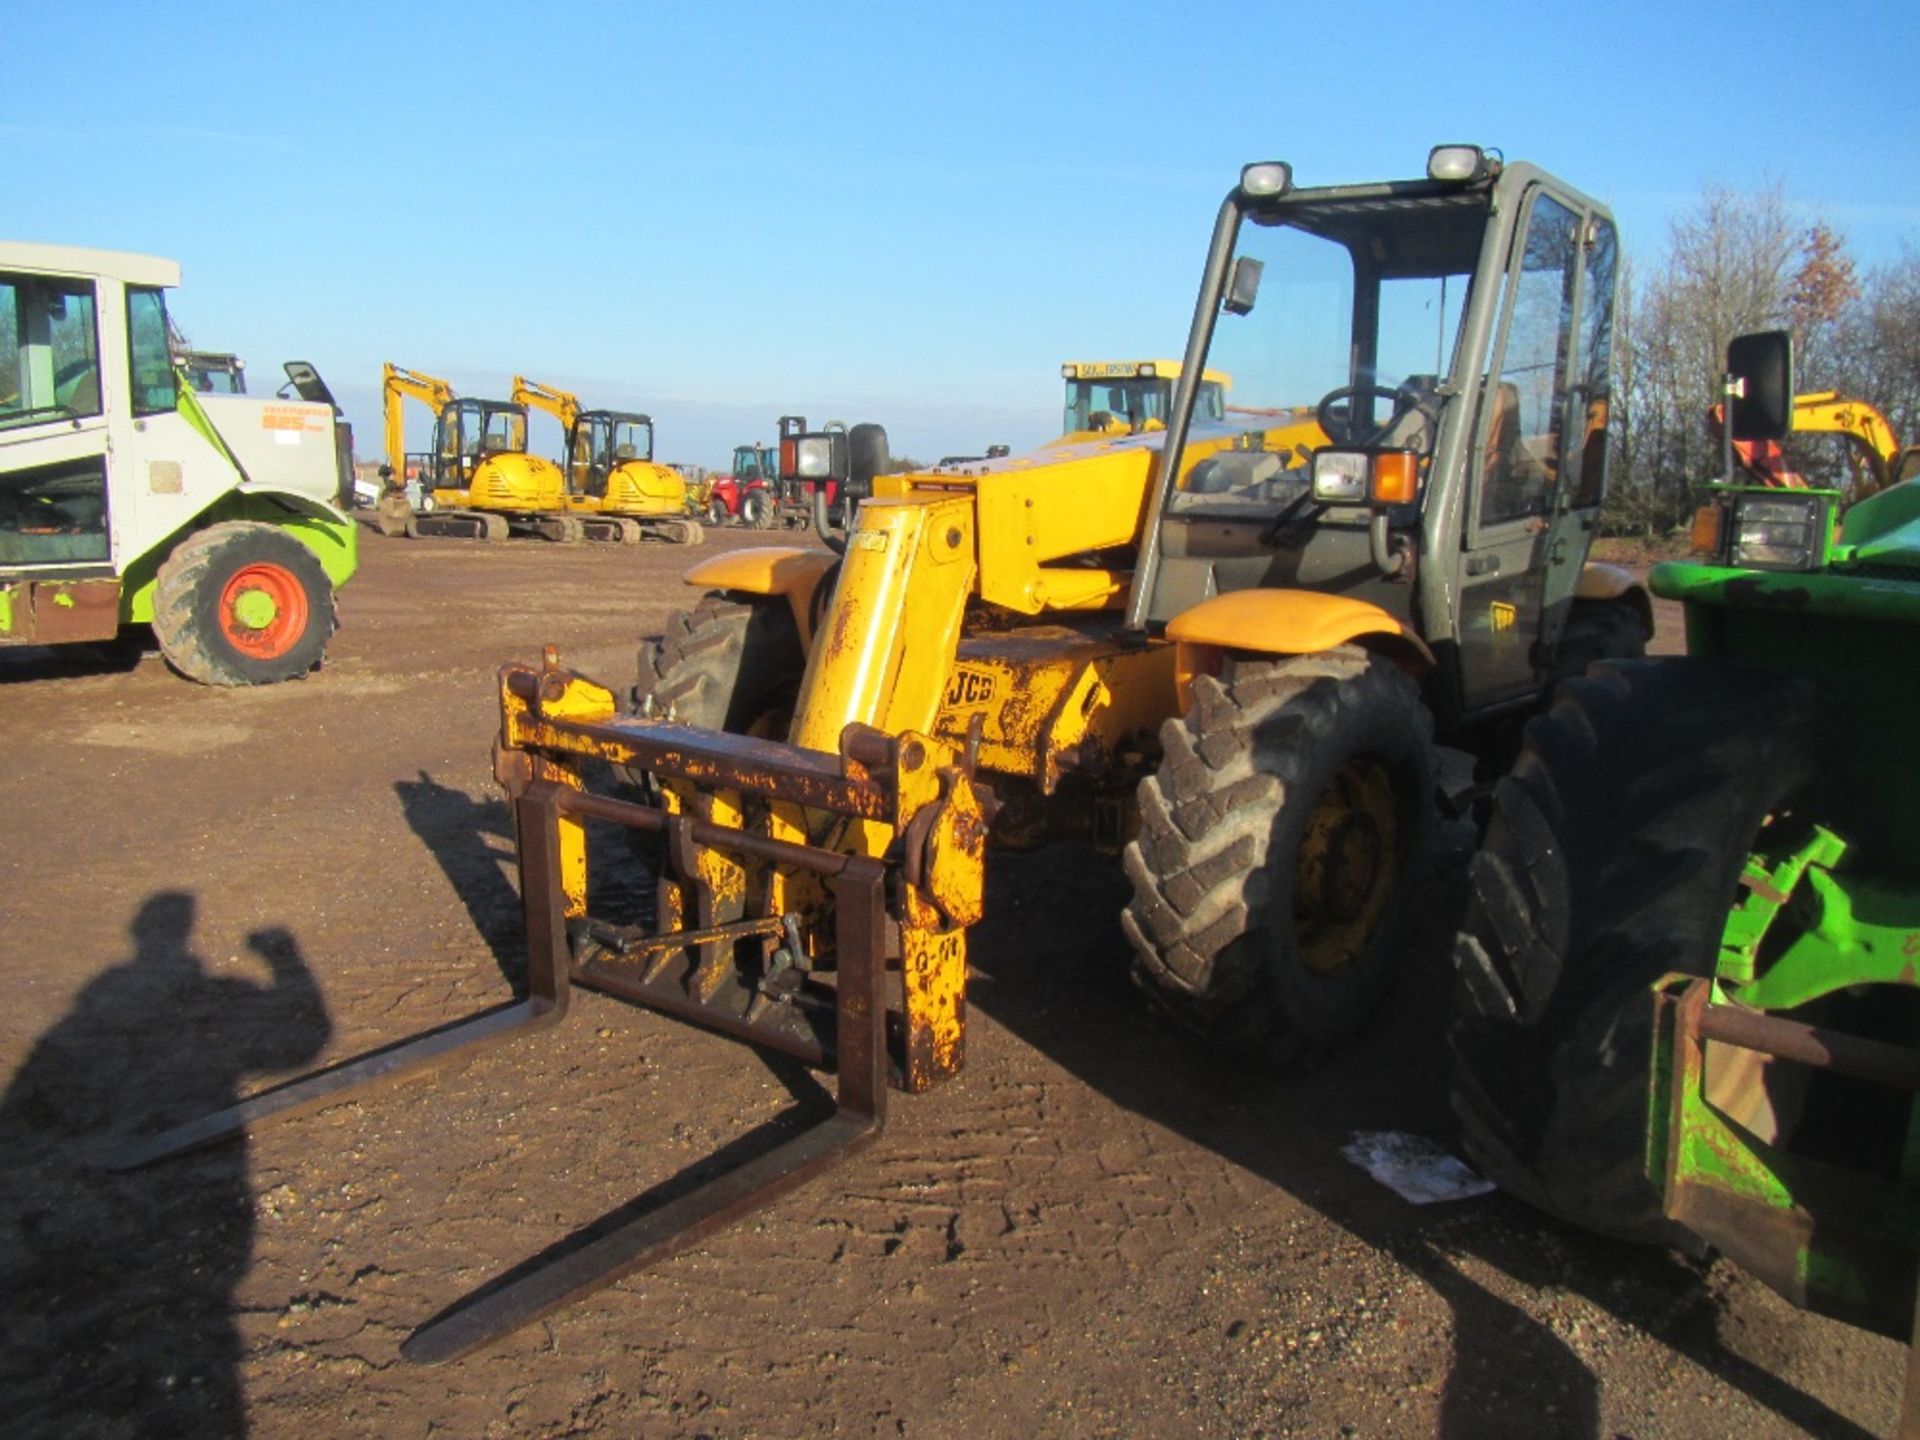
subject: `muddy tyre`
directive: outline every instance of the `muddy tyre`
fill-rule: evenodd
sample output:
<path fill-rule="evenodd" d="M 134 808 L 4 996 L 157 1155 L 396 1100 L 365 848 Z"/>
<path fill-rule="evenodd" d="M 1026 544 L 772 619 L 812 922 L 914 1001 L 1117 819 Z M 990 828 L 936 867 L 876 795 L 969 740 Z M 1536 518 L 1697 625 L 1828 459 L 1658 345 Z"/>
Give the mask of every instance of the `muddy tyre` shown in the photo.
<path fill-rule="evenodd" d="M 1635 660 L 1644 658 L 1650 634 L 1640 609 L 1626 599 L 1574 601 L 1568 621 L 1557 646 L 1552 678 L 1555 682 L 1584 674 L 1591 664 L 1614 660 Z"/>
<path fill-rule="evenodd" d="M 784 598 L 736 599 L 718 591 L 705 596 L 693 610 L 673 613 L 662 636 L 640 647 L 634 701 L 638 709 L 651 697 L 654 714 L 672 712 L 677 720 L 705 728 L 784 739 L 806 662 L 797 627 Z"/>
<path fill-rule="evenodd" d="M 798 630 L 786 601 L 776 598 L 737 599 L 718 591 L 705 596 L 693 610 L 673 612 L 661 637 L 643 642 L 638 655 L 638 675 L 632 698 L 634 710 L 662 715 L 699 727 L 779 739 L 786 737 L 805 664 Z M 630 829 L 626 834 L 633 856 L 651 876 L 665 873 L 660 836 Z M 659 801 L 652 778 L 616 765 L 613 772 L 634 799 L 651 804 Z"/>
<path fill-rule="evenodd" d="M 741 521 L 748 529 L 765 530 L 774 528 L 778 521 L 777 508 L 770 493 L 764 489 L 753 489 L 742 495 L 740 513 Z"/>
<path fill-rule="evenodd" d="M 158 569 L 152 627 L 166 661 L 184 677 L 214 686 L 245 686 L 272 683 L 304 676 L 318 665 L 335 624 L 331 582 L 317 557 L 300 541 L 277 527 L 250 522 L 223 522 L 193 534 L 176 547 Z"/>
<path fill-rule="evenodd" d="M 705 514 L 705 524 L 717 529 L 730 524 L 731 514 L 722 500 L 715 498 L 708 503 Z"/>
<path fill-rule="evenodd" d="M 1222 1051 L 1286 1068 L 1309 1064 L 1364 1021 L 1393 980 L 1433 845 L 1434 766 L 1430 719 L 1412 682 L 1390 662 L 1348 645 L 1319 656 L 1228 660 L 1221 676 L 1198 678 L 1187 714 L 1162 725 L 1163 764 L 1139 786 L 1141 833 L 1125 848 L 1124 867 L 1135 893 L 1121 921 L 1134 949 L 1133 977 L 1160 1008 Z"/>
<path fill-rule="evenodd" d="M 1693 1247 L 1687 1235 L 1662 1215 L 1660 1191 L 1644 1171 L 1652 1034 L 1651 985 L 1666 973 L 1709 974 L 1746 855 L 1769 816 L 1779 816 L 1810 773 L 1812 692 L 1792 678 L 1718 662 L 1670 659 L 1602 665 L 1561 687 L 1550 710 L 1528 723 L 1520 759 L 1498 787 L 1482 847 L 1470 866 L 1470 905 L 1456 943 L 1456 1014 L 1449 1037 L 1452 1101 L 1470 1158 L 1509 1193 L 1586 1228 L 1634 1240 Z"/>

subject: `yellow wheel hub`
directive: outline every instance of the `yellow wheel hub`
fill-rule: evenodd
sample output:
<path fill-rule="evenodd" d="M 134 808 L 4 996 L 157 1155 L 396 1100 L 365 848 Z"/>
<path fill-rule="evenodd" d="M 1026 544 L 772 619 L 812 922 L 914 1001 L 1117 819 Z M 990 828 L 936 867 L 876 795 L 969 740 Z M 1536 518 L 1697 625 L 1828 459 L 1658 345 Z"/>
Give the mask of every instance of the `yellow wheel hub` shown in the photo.
<path fill-rule="evenodd" d="M 1367 760 L 1353 760 L 1335 774 L 1310 815 L 1296 861 L 1293 909 L 1296 936 L 1304 965 L 1311 973 L 1330 976 L 1356 963 L 1382 919 L 1396 884 L 1398 863 L 1399 823 L 1390 778 L 1383 766 Z"/>

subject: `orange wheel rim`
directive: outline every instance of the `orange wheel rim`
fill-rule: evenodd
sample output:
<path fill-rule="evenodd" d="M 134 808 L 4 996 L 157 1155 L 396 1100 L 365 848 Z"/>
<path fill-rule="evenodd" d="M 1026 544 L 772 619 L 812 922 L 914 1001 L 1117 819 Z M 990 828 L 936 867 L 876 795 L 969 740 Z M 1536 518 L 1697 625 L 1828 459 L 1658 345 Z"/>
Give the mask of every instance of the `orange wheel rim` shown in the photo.
<path fill-rule="evenodd" d="M 289 570 L 277 564 L 259 563 L 244 566 L 227 583 L 220 596 L 219 621 L 223 637 L 246 656 L 264 661 L 287 655 L 307 629 L 309 609 L 305 588 Z"/>

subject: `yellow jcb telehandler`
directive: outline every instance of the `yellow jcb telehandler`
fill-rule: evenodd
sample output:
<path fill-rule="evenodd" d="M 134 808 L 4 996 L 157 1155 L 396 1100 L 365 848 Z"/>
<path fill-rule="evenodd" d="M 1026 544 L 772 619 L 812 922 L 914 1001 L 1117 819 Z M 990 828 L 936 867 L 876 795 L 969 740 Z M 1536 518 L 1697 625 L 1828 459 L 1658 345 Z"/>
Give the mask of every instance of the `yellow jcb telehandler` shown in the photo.
<path fill-rule="evenodd" d="M 1552 681 L 1600 656 L 1638 653 L 1651 631 L 1651 600 L 1627 575 L 1584 564 L 1606 476 L 1607 428 L 1586 423 L 1609 394 L 1618 243 L 1606 208 L 1549 173 L 1469 146 L 1441 146 L 1418 179 L 1300 189 L 1286 163 L 1249 165 L 1219 208 L 1167 427 L 922 474 L 890 474 L 879 427 L 848 430 L 851 516 L 828 548 L 755 548 L 707 559 L 687 575 L 705 597 L 641 649 L 635 699 L 562 668 L 557 658 L 502 669 L 496 767 L 516 819 L 532 988 L 524 1004 L 278 1090 L 151 1140 L 122 1158 L 140 1164 L 563 1015 L 573 984 L 606 991 L 837 1073 L 837 1113 L 767 1154 L 484 1294 L 416 1332 L 402 1352 L 419 1361 L 457 1356 L 750 1212 L 874 1139 L 890 1088 L 923 1092 L 958 1072 L 966 1056 L 967 928 L 981 917 L 986 850 L 1079 836 L 1119 854 L 1134 891 L 1122 920 L 1144 992 L 1207 1043 L 1262 1064 L 1305 1064 L 1361 1024 L 1397 972 L 1434 833 L 1436 731 L 1497 769 Z M 589 910 L 589 868 L 647 864 L 655 902 L 634 916 Z M 1196 376 L 1230 373 L 1249 409 L 1202 417 Z M 633 831 L 634 844 L 598 846 L 601 825 Z"/>
<path fill-rule="evenodd" d="M 1066 385 L 1062 434 L 1050 444 L 1057 445 L 1108 435 L 1123 435 L 1164 428 L 1171 412 L 1173 391 L 1183 369 L 1179 360 L 1065 362 L 1060 369 Z M 1209 369 L 1202 377 L 1195 410 L 1197 419 L 1223 421 L 1229 377 Z"/>
<path fill-rule="evenodd" d="M 560 424 L 564 436 L 567 511 L 581 520 L 587 540 L 634 544 L 648 540 L 697 545 L 704 535 L 694 517 L 687 482 L 678 472 L 653 460 L 653 422 L 648 415 L 602 409 L 583 410 L 575 394 L 515 375 L 512 392 L 513 402 L 552 415 Z"/>

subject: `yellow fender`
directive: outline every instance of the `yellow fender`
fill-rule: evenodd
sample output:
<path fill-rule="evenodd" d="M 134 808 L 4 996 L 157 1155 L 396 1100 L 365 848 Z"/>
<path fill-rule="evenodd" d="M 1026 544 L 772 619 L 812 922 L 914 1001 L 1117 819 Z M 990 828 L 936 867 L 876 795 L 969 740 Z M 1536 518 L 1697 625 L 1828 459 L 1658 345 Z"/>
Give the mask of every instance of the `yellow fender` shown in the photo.
<path fill-rule="evenodd" d="M 1651 593 L 1631 572 L 1621 567 L 1602 562 L 1588 561 L 1583 566 L 1575 591 L 1575 599 L 1591 601 L 1625 600 L 1634 608 L 1642 622 L 1649 640 L 1656 631 Z"/>
<path fill-rule="evenodd" d="M 716 555 L 693 566 L 685 573 L 684 583 L 697 587 L 787 598 L 804 646 L 811 646 L 815 593 L 827 573 L 839 562 L 837 555 L 814 548 L 770 547 L 747 548 Z"/>
<path fill-rule="evenodd" d="M 1347 597 L 1300 590 L 1255 589 L 1219 595 L 1200 603 L 1170 621 L 1165 634 L 1176 643 L 1175 679 L 1178 702 L 1183 712 L 1189 703 L 1191 681 L 1199 674 L 1217 673 L 1228 650 L 1283 655 L 1313 654 L 1354 642 L 1382 654 L 1417 680 L 1433 669 L 1436 661 L 1424 641 L 1402 622 L 1376 605 Z"/>

